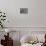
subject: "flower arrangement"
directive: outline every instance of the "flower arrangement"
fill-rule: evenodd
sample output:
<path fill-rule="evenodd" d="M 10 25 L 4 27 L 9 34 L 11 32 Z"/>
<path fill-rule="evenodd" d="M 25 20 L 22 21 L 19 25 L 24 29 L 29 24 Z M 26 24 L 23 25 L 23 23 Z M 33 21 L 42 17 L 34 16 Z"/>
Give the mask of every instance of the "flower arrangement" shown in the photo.
<path fill-rule="evenodd" d="M 3 28 L 4 27 L 4 23 L 6 19 L 6 15 L 4 14 L 7 14 L 1 11 L 0 12 L 0 27 Z"/>

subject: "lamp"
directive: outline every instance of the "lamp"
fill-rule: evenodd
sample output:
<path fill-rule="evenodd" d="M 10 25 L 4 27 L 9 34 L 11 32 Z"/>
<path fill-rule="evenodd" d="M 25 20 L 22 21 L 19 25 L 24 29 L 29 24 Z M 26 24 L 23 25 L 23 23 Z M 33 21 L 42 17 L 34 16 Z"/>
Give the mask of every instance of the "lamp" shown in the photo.
<path fill-rule="evenodd" d="M 8 33 L 9 33 L 9 29 L 5 29 L 5 32 Z"/>
<path fill-rule="evenodd" d="M 8 37 L 9 35 L 9 29 L 5 29 L 5 31 L 7 34 Z"/>

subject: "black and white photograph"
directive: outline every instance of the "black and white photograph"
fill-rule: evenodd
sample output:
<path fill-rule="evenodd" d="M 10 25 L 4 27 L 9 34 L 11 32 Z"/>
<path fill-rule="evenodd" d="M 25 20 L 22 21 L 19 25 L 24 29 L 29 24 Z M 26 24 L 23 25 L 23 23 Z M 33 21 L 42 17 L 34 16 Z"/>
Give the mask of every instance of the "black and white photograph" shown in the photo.
<path fill-rule="evenodd" d="M 28 8 L 20 8 L 20 14 L 28 14 Z"/>

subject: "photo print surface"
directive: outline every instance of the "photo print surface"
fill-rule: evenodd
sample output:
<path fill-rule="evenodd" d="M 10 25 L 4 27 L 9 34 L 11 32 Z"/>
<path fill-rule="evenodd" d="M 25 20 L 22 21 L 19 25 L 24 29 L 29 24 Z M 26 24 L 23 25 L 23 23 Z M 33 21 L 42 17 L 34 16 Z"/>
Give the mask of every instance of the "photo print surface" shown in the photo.
<path fill-rule="evenodd" d="M 20 14 L 28 14 L 28 8 L 20 8 Z"/>

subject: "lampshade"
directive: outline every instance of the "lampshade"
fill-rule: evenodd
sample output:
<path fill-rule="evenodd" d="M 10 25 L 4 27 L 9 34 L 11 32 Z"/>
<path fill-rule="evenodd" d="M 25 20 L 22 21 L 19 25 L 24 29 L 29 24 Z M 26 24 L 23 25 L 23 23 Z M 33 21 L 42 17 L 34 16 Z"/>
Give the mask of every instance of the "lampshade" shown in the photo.
<path fill-rule="evenodd" d="M 8 33 L 10 32 L 9 29 L 5 29 L 5 32 Z"/>

